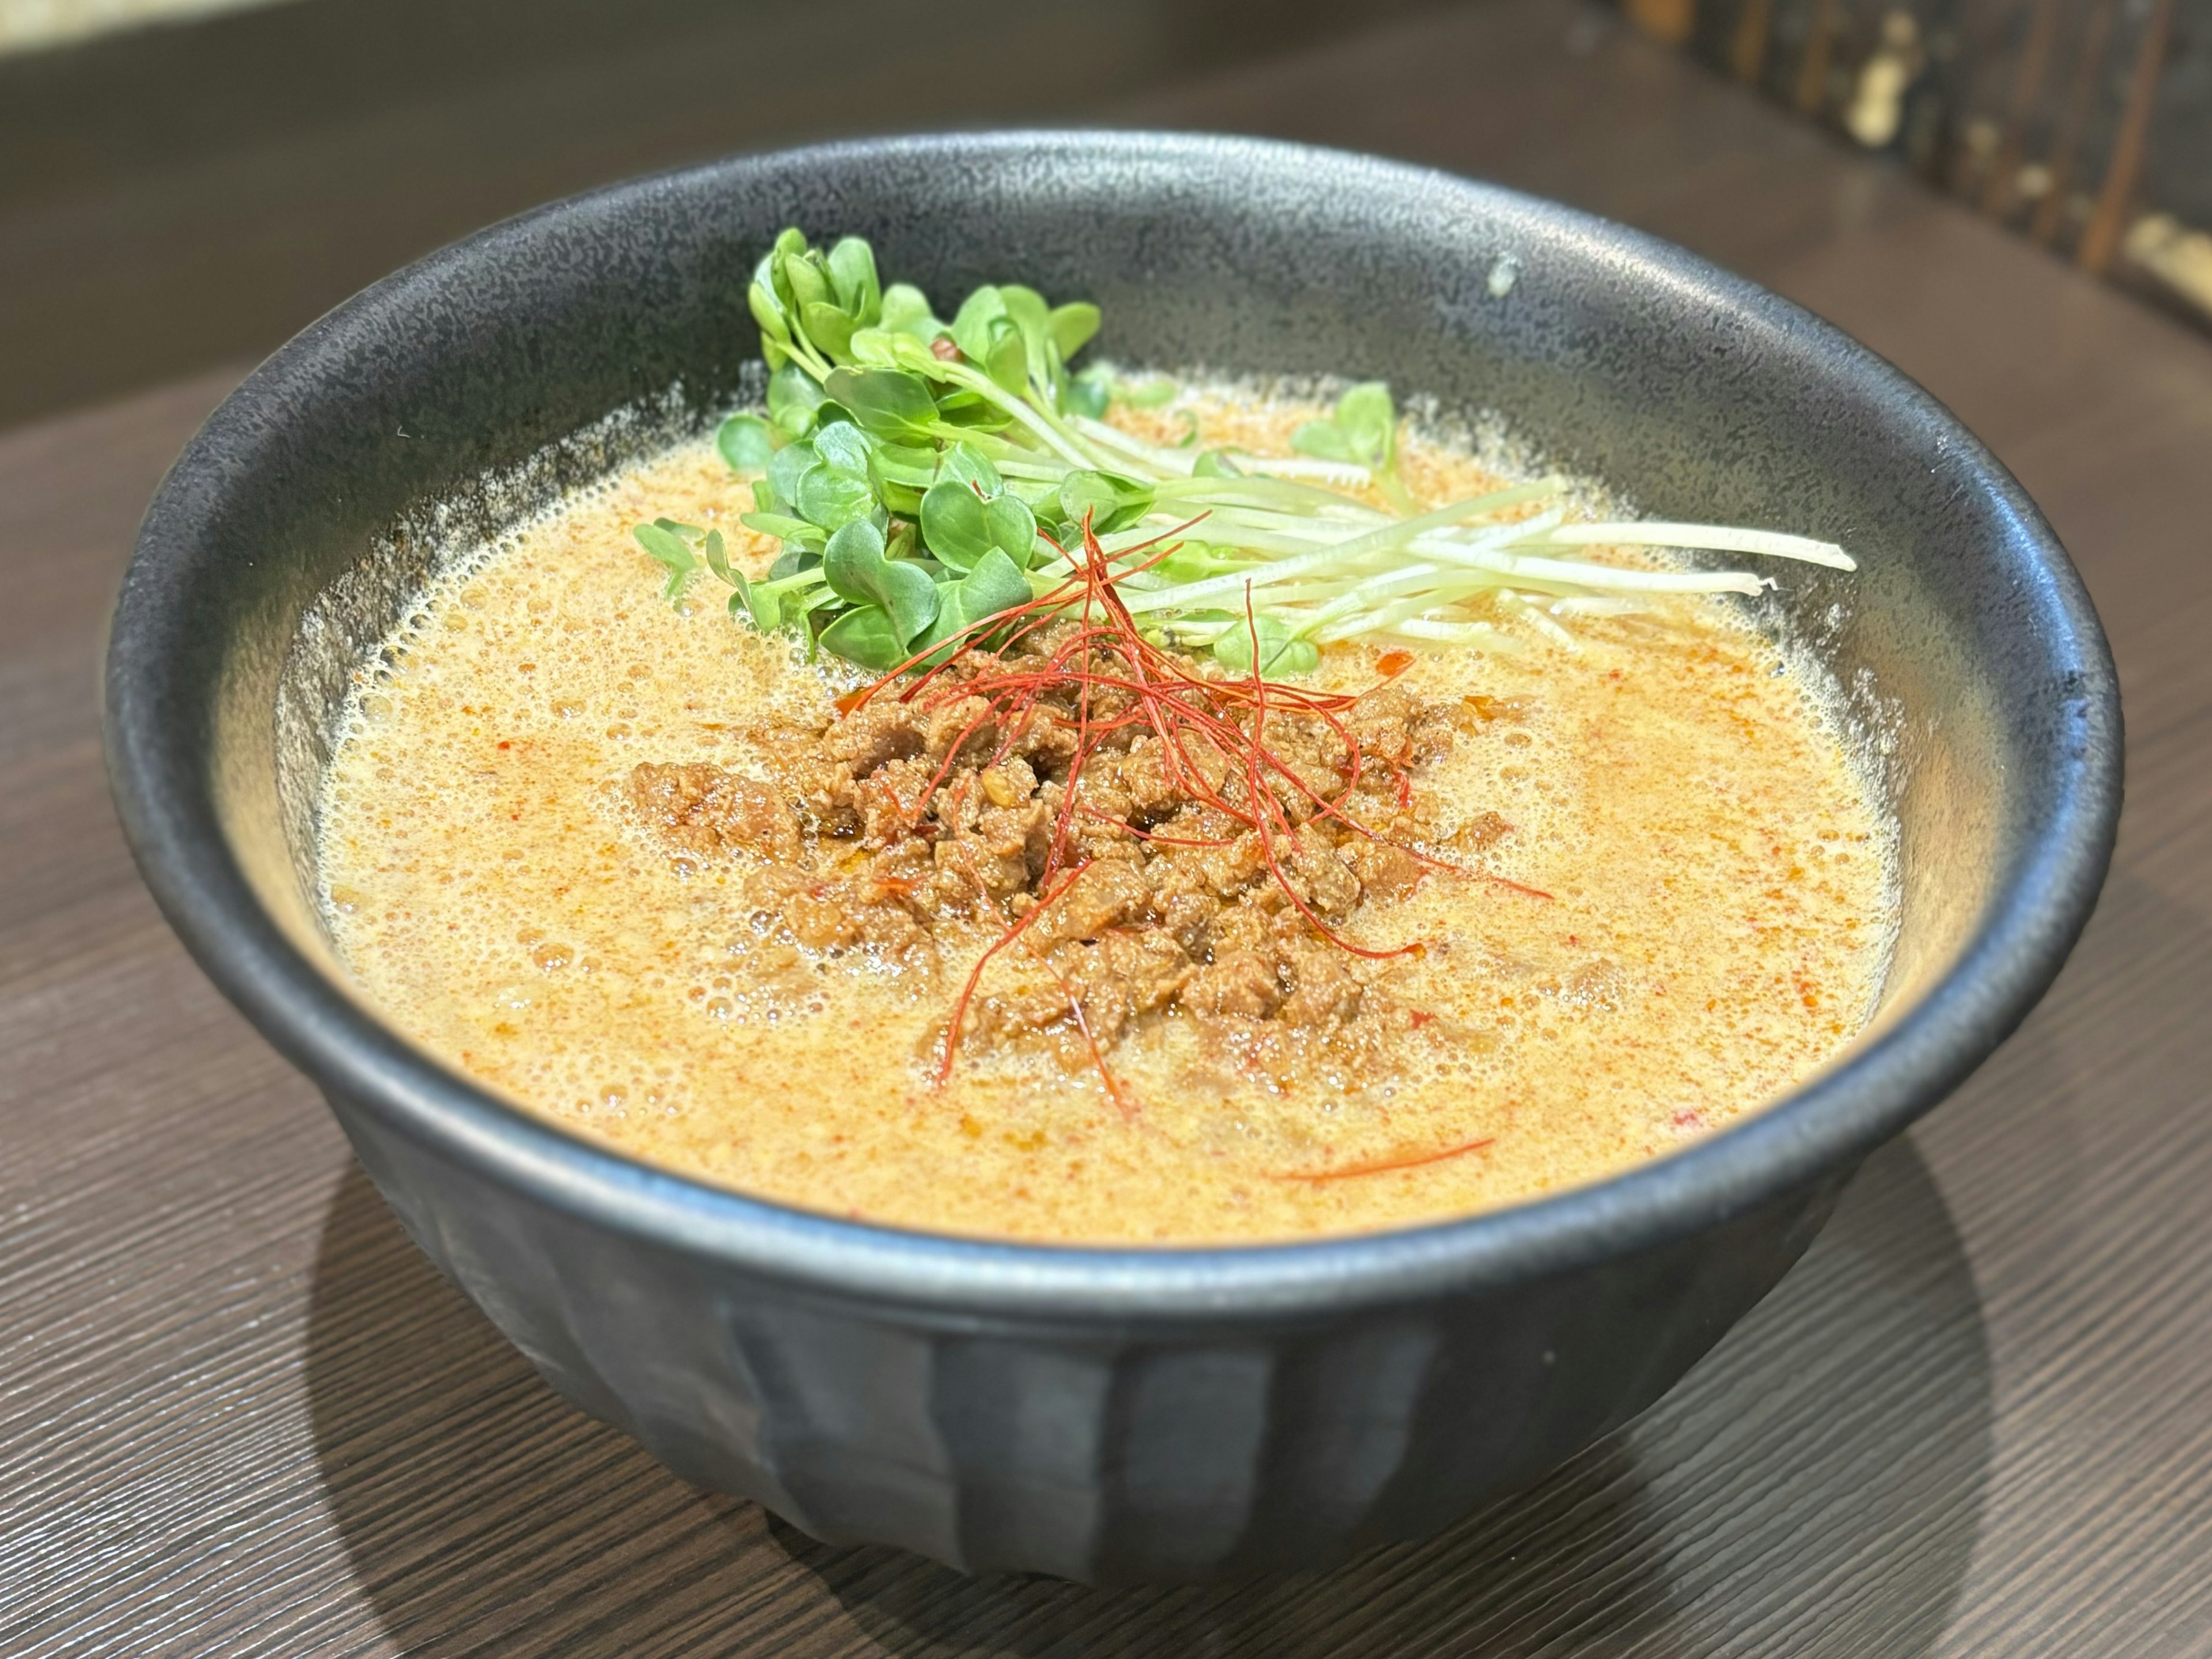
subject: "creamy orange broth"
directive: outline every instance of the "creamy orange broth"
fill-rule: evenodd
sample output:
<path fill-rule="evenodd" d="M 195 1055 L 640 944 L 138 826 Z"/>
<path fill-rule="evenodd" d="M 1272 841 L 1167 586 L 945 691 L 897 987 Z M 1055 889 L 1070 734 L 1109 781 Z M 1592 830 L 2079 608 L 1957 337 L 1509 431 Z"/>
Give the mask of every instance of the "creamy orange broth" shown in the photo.
<path fill-rule="evenodd" d="M 704 442 L 678 449 L 572 502 L 436 582 L 376 673 L 362 677 L 322 805 L 323 892 L 332 935 L 368 997 L 426 1048 L 532 1109 L 653 1164 L 806 1207 L 927 1230 L 1085 1242 L 1255 1240 L 1387 1227 L 1517 1201 L 1618 1171 L 1749 1112 L 1813 1072 L 1862 1025 L 1880 986 L 1890 918 L 1888 831 L 1808 684 L 1717 604 L 1686 601 L 1658 617 L 1574 620 L 1572 649 L 1530 634 L 1520 655 L 1425 654 L 1402 683 L 1435 700 L 1483 696 L 1498 710 L 1418 780 L 1431 842 L 1449 854 L 1454 830 L 1495 811 L 1513 830 L 1472 861 L 1548 899 L 1475 877 L 1431 876 L 1403 900 L 1370 902 L 1346 931 L 1370 946 L 1424 940 L 1425 954 L 1355 967 L 1457 1035 L 1418 1071 L 1283 1091 L 1231 1066 L 1180 1013 L 1139 1029 L 1110 1058 L 1135 1115 L 1118 1110 L 1095 1073 L 980 1055 L 936 1085 L 930 1040 L 988 931 L 962 936 L 936 973 L 811 953 L 758 930 L 738 899 L 744 863 L 677 856 L 635 819 L 623 785 L 639 761 L 706 761 L 762 775 L 755 731 L 774 718 L 820 718 L 855 678 L 732 621 L 711 581 L 672 608 L 627 527 L 661 514 L 729 532 L 740 564 L 763 571 L 775 551 L 735 525 L 750 498 Z M 1208 437 L 1276 452 L 1309 406 L 1200 404 Z M 1413 441 L 1404 470 L 1419 495 L 1437 501 L 1477 493 L 1492 477 L 1466 452 Z M 1374 683 L 1376 651 L 1334 647 L 1317 679 L 1347 690 Z M 1407 1163 L 1486 1139 L 1479 1151 Z"/>

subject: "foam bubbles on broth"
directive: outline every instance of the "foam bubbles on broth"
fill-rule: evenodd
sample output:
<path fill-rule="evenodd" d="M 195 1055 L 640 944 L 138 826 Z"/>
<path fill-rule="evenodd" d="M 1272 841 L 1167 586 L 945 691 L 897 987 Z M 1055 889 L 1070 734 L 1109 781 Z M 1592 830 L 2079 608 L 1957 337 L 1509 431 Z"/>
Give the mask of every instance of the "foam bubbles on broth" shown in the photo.
<path fill-rule="evenodd" d="M 422 1044 L 533 1110 L 658 1164 L 808 1207 L 935 1231 L 1098 1242 L 1261 1239 L 1391 1226 L 1513 1202 L 1613 1173 L 1755 1109 L 1814 1071 L 1863 1024 L 1879 988 L 1891 929 L 1891 831 L 1826 715 L 1828 690 L 1716 605 L 1681 605 L 1658 617 L 1577 618 L 1575 650 L 1539 641 L 1521 655 L 1425 654 L 1402 682 L 1431 699 L 1478 698 L 1494 711 L 1419 780 L 1437 843 L 1493 811 L 1513 827 L 1479 861 L 1548 902 L 1488 882 L 1431 877 L 1405 899 L 1365 905 L 1347 933 L 1369 945 L 1426 940 L 1425 956 L 1360 969 L 1460 1035 L 1413 1070 L 1285 1093 L 1222 1063 L 1194 1023 L 1171 1016 L 1125 1041 L 1112 1064 L 1141 1111 L 1126 1122 L 1093 1074 L 979 1055 L 939 1090 L 921 1053 L 986 932 L 952 936 L 938 975 L 812 954 L 769 936 L 744 909 L 738 862 L 674 856 L 630 818 L 623 782 L 639 761 L 702 761 L 764 776 L 759 727 L 819 720 L 859 676 L 732 622 L 710 582 L 676 609 L 627 527 L 660 514 L 726 532 L 736 563 L 759 573 L 776 551 L 735 523 L 749 496 L 702 441 L 572 496 L 561 509 L 460 560 L 429 588 L 356 684 L 322 801 L 321 879 L 331 935 L 369 996 Z M 1209 437 L 1274 453 L 1316 406 L 1246 388 L 1194 392 Z M 1495 478 L 1497 447 L 1411 441 L 1407 479 L 1431 500 L 1474 495 Z M 1489 1138 L 1479 1153 L 1322 1183 L 1293 1177 Z M 1374 651 L 1333 652 L 1320 678 L 1350 690 L 1373 683 Z"/>

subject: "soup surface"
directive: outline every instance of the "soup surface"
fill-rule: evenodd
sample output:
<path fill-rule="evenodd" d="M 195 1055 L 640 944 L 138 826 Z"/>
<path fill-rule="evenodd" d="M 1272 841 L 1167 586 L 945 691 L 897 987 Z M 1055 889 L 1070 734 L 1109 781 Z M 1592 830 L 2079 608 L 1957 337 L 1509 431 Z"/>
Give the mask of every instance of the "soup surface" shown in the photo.
<path fill-rule="evenodd" d="M 921 901 L 849 826 L 729 837 L 704 833 L 699 800 L 796 799 L 791 767 L 842 726 L 835 702 L 866 677 L 732 620 L 713 592 L 671 605 L 628 526 L 663 514 L 727 533 L 733 562 L 757 574 L 777 550 L 737 525 L 747 493 L 705 441 L 671 452 L 487 550 L 461 550 L 357 689 L 321 811 L 323 892 L 332 935 L 368 997 L 428 1048 L 526 1107 L 656 1164 L 805 1207 L 930 1231 L 1081 1242 L 1253 1241 L 1389 1227 L 1503 1205 L 1601 1177 L 1711 1131 L 1808 1077 L 1859 1029 L 1878 994 L 1890 930 L 1889 831 L 1808 681 L 1717 602 L 1685 599 L 1644 615 L 1575 617 L 1570 645 L 1539 626 L 1515 629 L 1516 653 L 1331 647 L 1306 685 L 1370 696 L 1359 714 L 1411 758 L 1396 838 L 1417 860 L 1382 870 L 1372 848 L 1344 839 L 1358 897 L 1327 913 L 1345 951 L 1285 902 L 1256 907 L 1237 951 L 1182 933 L 1190 952 L 1106 921 L 1054 948 L 1003 950 L 981 976 L 949 1062 L 948 1018 L 975 964 L 1030 901 L 1018 893 L 925 927 L 902 919 Z M 1085 1027 L 1058 963 L 1103 962 L 1109 948 L 1166 951 L 1176 990 L 1133 968 Z M 1207 431 L 1277 454 L 1309 405 L 1198 398 Z M 1475 495 L 1492 478 L 1467 451 L 1411 439 L 1401 468 L 1426 501 Z M 866 878 L 878 907 L 852 924 L 811 896 Z M 1118 416 L 1157 435 L 1174 431 L 1174 410 Z M 1146 858 L 1195 858 L 1131 831 Z M 1005 810 L 1030 810 L 1028 773 Z"/>

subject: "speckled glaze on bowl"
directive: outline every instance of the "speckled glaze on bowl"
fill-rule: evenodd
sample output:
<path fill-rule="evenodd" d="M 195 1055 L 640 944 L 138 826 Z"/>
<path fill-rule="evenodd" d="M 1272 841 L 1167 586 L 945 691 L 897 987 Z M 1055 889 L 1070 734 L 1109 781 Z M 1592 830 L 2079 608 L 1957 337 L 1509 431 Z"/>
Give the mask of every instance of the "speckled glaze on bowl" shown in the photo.
<path fill-rule="evenodd" d="M 1010 134 L 857 143 L 729 161 L 560 203 L 441 251 L 340 307 L 265 363 L 206 423 L 153 501 L 113 621 L 106 734 L 118 802 L 148 882 L 198 960 L 264 1034 L 322 1086 L 364 1164 L 415 1237 L 562 1392 L 701 1484 L 752 1497 L 820 1538 L 894 1543 L 969 1569 L 1030 1569 L 1097 1583 L 1183 1580 L 1333 1562 L 1370 1543 L 1425 1534 L 1630 1419 L 1677 1379 L 1796 1260 L 1864 1154 L 1941 1099 L 2011 1030 L 2053 976 L 2094 903 L 2120 803 L 2120 726 L 2113 672 L 2091 606 L 2060 545 L 2012 479 L 1938 404 L 1877 358 L 1797 308 L 1661 242 L 1556 205 L 1446 176 L 1335 153 L 1232 139 L 1125 134 Z M 884 267 L 942 297 L 1002 276 L 1103 303 L 1106 349 L 1124 361 L 1381 377 L 1460 410 L 1499 410 L 1553 462 L 1606 477 L 1650 513 L 1771 525 L 1841 538 L 1863 557 L 1856 576 L 1796 568 L 1765 617 L 1834 667 L 1900 817 L 1904 915 L 1895 968 L 1876 1023 L 1838 1064 L 1758 1118 L 1605 1183 L 1444 1225 L 1277 1247 L 1134 1251 L 1014 1245 L 918 1235 L 812 1215 L 687 1182 L 592 1146 L 488 1095 L 398 1036 L 345 989 L 309 902 L 313 787 L 341 688 L 402 614 L 445 536 L 481 534 L 727 406 L 758 374 L 743 287 L 765 241 L 785 222 L 872 238 Z"/>

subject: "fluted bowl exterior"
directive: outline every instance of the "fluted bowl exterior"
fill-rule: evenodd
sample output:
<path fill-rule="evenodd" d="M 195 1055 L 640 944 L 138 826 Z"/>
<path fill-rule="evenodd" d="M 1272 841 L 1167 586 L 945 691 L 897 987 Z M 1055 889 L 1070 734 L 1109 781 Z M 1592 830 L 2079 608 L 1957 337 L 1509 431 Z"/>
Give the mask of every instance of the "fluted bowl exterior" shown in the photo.
<path fill-rule="evenodd" d="M 1845 1170 L 1655 1247 L 1527 1278 L 1334 1310 L 1068 1318 L 919 1305 L 852 1287 L 798 1286 L 771 1271 L 738 1268 L 579 1218 L 388 1132 L 375 1111 L 335 1095 L 331 1102 L 364 1165 L 419 1245 L 482 1306 L 551 1385 L 583 1410 L 626 1430 L 687 1480 L 754 1499 L 822 1540 L 896 1544 L 970 1571 L 1036 1571 L 1093 1583 L 1193 1582 L 1261 1571 L 1333 1565 L 1366 1545 L 1432 1533 L 1491 1494 L 1543 1473 L 1651 1403 L 1782 1276 L 1827 1218 Z"/>
<path fill-rule="evenodd" d="M 1557 1463 L 1654 1401 L 1789 1269 L 1865 1154 L 1935 1103 L 2002 1039 L 2049 983 L 2090 912 L 2108 860 L 2121 790 L 2119 704 L 2098 623 L 2063 549 L 2003 469 L 1926 393 L 1818 319 L 1668 245 L 1546 202 L 1433 173 L 1296 146 L 1173 135 L 1022 133 L 871 142 L 728 161 L 562 202 L 434 254 L 325 317 L 254 374 L 194 439 L 150 507 L 111 633 L 106 733 L 118 807 L 149 885 L 200 963 L 269 1038 L 321 1085 L 369 1173 L 416 1240 L 562 1392 L 698 1483 L 753 1498 L 823 1539 L 898 1544 L 960 1566 L 1133 1583 L 1327 1565 L 1370 1543 L 1422 1534 Z M 1384 1234 L 1248 1248 L 1098 1249 L 940 1237 L 808 1213 L 655 1171 L 513 1107 L 410 1045 L 350 992 L 312 902 L 315 789 L 343 693 L 452 542 L 486 534 L 717 414 L 759 383 L 743 285 L 767 240 L 787 222 L 871 237 L 884 269 L 942 298 L 1006 276 L 1104 305 L 1103 349 L 1126 362 L 1383 378 L 1467 416 L 1497 410 L 1547 461 L 1601 477 L 1653 514 L 1769 524 L 1838 538 L 1863 553 L 1856 574 L 1810 570 L 1751 614 L 1835 676 L 1901 828 L 1897 961 L 1873 1025 L 1834 1065 L 1759 1116 L 1614 1179 L 1498 1212 Z"/>

